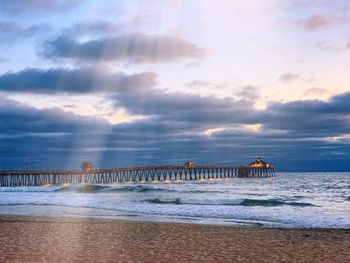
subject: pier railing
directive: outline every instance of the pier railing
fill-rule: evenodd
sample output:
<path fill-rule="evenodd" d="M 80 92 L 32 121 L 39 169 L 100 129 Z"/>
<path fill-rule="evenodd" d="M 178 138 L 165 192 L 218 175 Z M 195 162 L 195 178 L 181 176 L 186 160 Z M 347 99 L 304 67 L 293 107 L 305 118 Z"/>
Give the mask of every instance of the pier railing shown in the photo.
<path fill-rule="evenodd" d="M 130 182 L 174 181 L 183 180 L 223 179 L 226 178 L 265 178 L 275 176 L 275 172 L 273 167 L 261 168 L 254 168 L 247 166 L 198 166 L 194 167 L 174 166 L 149 166 L 145 167 L 134 167 L 124 168 L 102 169 L 94 169 L 89 171 L 75 170 L 52 170 L 0 171 L 0 187 L 29 186 L 54 185 L 71 184 L 100 184 L 107 183 Z"/>

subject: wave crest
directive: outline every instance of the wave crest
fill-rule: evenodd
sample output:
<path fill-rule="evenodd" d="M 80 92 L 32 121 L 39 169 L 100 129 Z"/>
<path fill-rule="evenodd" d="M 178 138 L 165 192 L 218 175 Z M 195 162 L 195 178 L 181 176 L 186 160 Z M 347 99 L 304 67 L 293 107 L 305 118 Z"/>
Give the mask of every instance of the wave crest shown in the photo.
<path fill-rule="evenodd" d="M 244 199 L 241 203 L 240 205 L 245 206 L 284 206 L 282 205 L 297 206 L 301 207 L 310 206 L 314 206 L 314 205 L 310 203 L 300 202 L 292 202 L 286 201 L 279 199 L 267 199 L 263 200 L 257 199 Z"/>
<path fill-rule="evenodd" d="M 99 185 L 89 184 L 87 185 L 65 187 L 63 187 L 56 190 L 54 191 L 56 192 L 60 192 L 71 191 L 81 193 L 99 193 L 104 192 L 102 193 L 111 192 L 150 192 L 154 191 L 155 192 L 164 191 L 171 192 L 175 190 L 158 188 L 151 186 L 138 185 L 128 186 L 118 186 L 118 187 L 107 185 Z"/>
<path fill-rule="evenodd" d="M 157 198 L 153 199 L 150 199 L 145 201 L 147 202 L 155 204 L 183 204 L 181 200 L 181 198 L 169 199 L 164 199 Z"/>
<path fill-rule="evenodd" d="M 285 205 L 303 207 L 316 206 L 310 203 L 285 201 L 280 199 L 247 199 L 229 200 L 225 200 L 213 201 L 209 200 L 201 201 L 187 201 L 180 198 L 166 199 L 157 198 L 145 200 L 145 202 L 156 204 L 175 204 L 180 205 L 178 204 L 197 205 L 214 205 L 237 206 L 260 206 L 264 207 L 283 206 Z"/>

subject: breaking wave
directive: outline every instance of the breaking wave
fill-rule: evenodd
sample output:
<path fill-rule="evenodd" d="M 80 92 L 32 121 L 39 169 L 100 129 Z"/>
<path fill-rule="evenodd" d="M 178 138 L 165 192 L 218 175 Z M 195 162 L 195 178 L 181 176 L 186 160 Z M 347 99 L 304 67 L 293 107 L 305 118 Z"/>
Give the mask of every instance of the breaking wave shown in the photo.
<path fill-rule="evenodd" d="M 175 190 L 165 189 L 159 188 L 151 186 L 136 185 L 130 186 L 123 186 L 119 187 L 104 185 L 83 185 L 81 186 L 80 186 L 63 187 L 59 189 L 55 190 L 55 192 L 70 191 L 81 193 L 99 193 L 104 192 L 102 193 L 111 192 L 155 192 L 164 191 L 171 192 Z"/>
<path fill-rule="evenodd" d="M 102 192 L 108 190 L 109 186 L 93 185 L 82 185 L 84 186 L 80 186 L 76 191 L 82 193 L 87 193 Z"/>
<path fill-rule="evenodd" d="M 283 205 L 294 206 L 303 207 L 316 206 L 310 203 L 300 202 L 294 202 L 286 201 L 279 199 L 268 199 L 264 200 L 254 199 L 244 199 L 232 200 L 212 201 L 208 200 L 204 201 L 187 201 L 180 198 L 166 199 L 157 198 L 145 200 L 145 202 L 156 204 L 174 204 L 181 205 L 179 204 L 198 205 L 214 205 L 237 206 L 260 206 L 264 207 L 285 206 Z"/>
<path fill-rule="evenodd" d="M 303 207 L 310 206 L 316 206 L 312 204 L 311 203 L 299 202 L 291 202 L 278 199 L 269 199 L 265 200 L 253 199 L 244 199 L 240 205 L 245 206 L 280 206 L 284 205 L 295 206 Z"/>
<path fill-rule="evenodd" d="M 125 186 L 117 188 L 113 188 L 112 191 L 127 192 L 156 192 L 163 191 L 170 192 L 174 191 L 174 190 L 159 188 L 151 186 L 135 185 L 137 186 Z"/>
<path fill-rule="evenodd" d="M 156 199 L 150 199 L 145 201 L 147 202 L 155 204 L 183 204 L 183 201 L 182 203 L 181 198 L 178 198 L 165 200 L 158 198 L 154 198 Z"/>

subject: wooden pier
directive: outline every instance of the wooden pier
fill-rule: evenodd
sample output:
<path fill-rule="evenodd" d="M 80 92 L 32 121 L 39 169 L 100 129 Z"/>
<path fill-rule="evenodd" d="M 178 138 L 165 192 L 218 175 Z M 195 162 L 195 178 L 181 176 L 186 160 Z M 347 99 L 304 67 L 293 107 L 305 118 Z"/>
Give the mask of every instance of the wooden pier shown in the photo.
<path fill-rule="evenodd" d="M 184 180 L 198 180 L 213 179 L 236 178 L 260 178 L 275 177 L 274 166 L 254 167 L 249 166 L 194 166 L 190 167 L 184 166 L 159 166 L 137 167 L 106 169 L 59 170 L 15 171 L 0 171 L 0 187 L 33 186 L 72 184 L 102 184 L 106 183 L 139 182 L 173 181 Z"/>

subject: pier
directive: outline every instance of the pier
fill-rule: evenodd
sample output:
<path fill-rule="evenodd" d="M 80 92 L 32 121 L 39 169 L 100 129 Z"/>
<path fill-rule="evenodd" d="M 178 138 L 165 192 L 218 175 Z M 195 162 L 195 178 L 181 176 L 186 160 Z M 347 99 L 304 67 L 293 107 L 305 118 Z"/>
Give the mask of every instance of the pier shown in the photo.
<path fill-rule="evenodd" d="M 83 163 L 82 170 L 40 170 L 32 171 L 28 170 L 18 171 L 0 171 L 0 187 L 33 186 L 72 184 L 105 184 L 103 183 L 144 182 L 171 181 L 188 180 L 205 180 L 214 179 L 237 178 L 266 178 L 275 176 L 274 166 L 270 165 L 255 166 L 251 164 L 246 166 L 196 166 L 192 165 L 174 166 L 158 166 L 136 167 L 105 169 L 93 169 L 89 163 Z"/>

